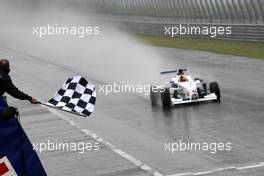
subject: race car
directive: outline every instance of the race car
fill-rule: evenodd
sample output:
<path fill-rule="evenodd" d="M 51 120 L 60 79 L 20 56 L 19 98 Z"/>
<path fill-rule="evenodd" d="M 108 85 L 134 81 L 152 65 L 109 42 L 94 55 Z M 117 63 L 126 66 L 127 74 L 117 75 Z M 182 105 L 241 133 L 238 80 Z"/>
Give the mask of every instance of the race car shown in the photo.
<path fill-rule="evenodd" d="M 151 104 L 154 105 L 158 104 L 159 95 L 161 98 L 161 103 L 164 108 L 168 108 L 174 105 L 190 103 L 206 101 L 211 101 L 220 102 L 221 96 L 219 86 L 217 82 L 211 82 L 209 85 L 200 78 L 193 78 L 189 75 L 185 74 L 188 69 L 180 69 L 178 70 L 173 70 L 160 72 L 160 74 L 169 74 L 176 73 L 176 76 L 174 77 L 168 82 L 162 85 L 155 85 L 151 86 L 150 91 L 150 96 Z"/>

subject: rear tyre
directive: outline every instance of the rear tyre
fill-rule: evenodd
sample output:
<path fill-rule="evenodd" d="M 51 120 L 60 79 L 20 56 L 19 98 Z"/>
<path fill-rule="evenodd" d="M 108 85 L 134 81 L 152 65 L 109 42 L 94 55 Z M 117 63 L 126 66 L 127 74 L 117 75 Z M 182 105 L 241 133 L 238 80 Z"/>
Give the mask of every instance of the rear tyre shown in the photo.
<path fill-rule="evenodd" d="M 152 106 L 156 106 L 158 103 L 158 97 L 159 93 L 155 87 L 153 86 L 151 86 L 150 89 L 150 98 L 151 104 Z"/>
<path fill-rule="evenodd" d="M 219 86 L 217 82 L 212 82 L 211 84 L 210 82 L 209 89 L 210 87 L 210 92 L 213 93 L 215 93 L 217 97 L 217 100 L 215 101 L 220 102 L 221 100 L 221 96 Z"/>
<path fill-rule="evenodd" d="M 161 93 L 161 100 L 163 108 L 170 108 L 171 104 L 171 98 L 170 93 L 168 88 L 166 88 L 164 92 Z"/>

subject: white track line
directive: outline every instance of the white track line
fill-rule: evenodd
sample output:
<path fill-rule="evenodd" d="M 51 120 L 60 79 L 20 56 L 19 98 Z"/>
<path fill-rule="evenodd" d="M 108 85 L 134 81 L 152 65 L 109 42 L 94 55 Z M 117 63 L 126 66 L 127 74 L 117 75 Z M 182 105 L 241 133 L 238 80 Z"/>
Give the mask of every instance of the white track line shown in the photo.
<path fill-rule="evenodd" d="M 263 167 L 264 165 L 262 164 L 255 164 L 257 165 L 252 165 L 246 166 L 238 167 L 235 169 L 242 170 L 250 169 L 254 168 Z"/>
<path fill-rule="evenodd" d="M 96 134 L 87 129 L 83 129 L 72 120 L 69 118 L 60 113 L 56 110 L 48 108 L 42 105 L 40 105 L 44 108 L 48 110 L 52 113 L 61 118 L 71 125 L 72 126 L 78 129 L 85 134 L 90 137 L 112 150 L 113 152 L 117 154 L 121 157 L 127 160 L 144 171 L 154 176 L 165 176 L 152 168 L 146 164 L 141 161 L 137 159 L 131 155 L 121 150 L 114 145 L 108 141 L 102 138 Z"/>
<path fill-rule="evenodd" d="M 256 168 L 260 167 L 264 167 L 264 162 L 260 162 L 260 163 L 254 165 L 240 166 L 235 167 L 235 166 L 226 167 L 214 169 L 212 170 L 200 172 L 193 172 L 195 173 L 191 172 L 183 173 L 168 175 L 166 176 L 192 176 L 207 175 L 212 174 L 218 172 L 232 170 L 244 170 Z"/>
<path fill-rule="evenodd" d="M 261 162 L 254 165 L 240 166 L 234 167 L 236 166 L 234 166 L 219 168 L 207 171 L 195 172 L 188 172 L 175 174 L 169 175 L 165 175 L 155 170 L 146 164 L 127 153 L 121 150 L 117 147 L 108 141 L 87 129 L 83 129 L 72 120 L 69 118 L 60 113 L 56 110 L 48 108 L 42 105 L 40 105 L 44 108 L 48 110 L 52 113 L 61 118 L 71 125 L 72 126 L 78 129 L 85 134 L 90 137 L 109 148 L 110 149 L 115 153 L 122 157 L 141 169 L 154 176 L 193 176 L 206 175 L 218 172 L 232 170 L 243 170 L 261 167 L 264 167 L 264 162 Z"/>

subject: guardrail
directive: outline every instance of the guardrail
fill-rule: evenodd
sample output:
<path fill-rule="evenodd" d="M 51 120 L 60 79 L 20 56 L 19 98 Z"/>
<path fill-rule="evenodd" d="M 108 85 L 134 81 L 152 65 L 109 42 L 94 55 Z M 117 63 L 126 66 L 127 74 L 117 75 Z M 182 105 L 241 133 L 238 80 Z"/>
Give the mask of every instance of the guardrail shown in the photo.
<path fill-rule="evenodd" d="M 175 22 L 196 23 L 219 23 L 254 24 L 264 24 L 264 0 L 89 0 L 98 10 L 98 12 L 105 14 L 110 14 L 126 16 L 136 16 L 140 17 L 144 16 L 149 17 L 166 18 L 174 20 Z"/>
<path fill-rule="evenodd" d="M 216 37 L 221 39 L 247 41 L 258 42 L 264 42 L 264 0 L 73 0 L 61 0 L 45 1 L 39 0 L 37 1 L 27 0 L 36 6 L 42 6 L 46 3 L 56 4 L 59 6 L 71 7 L 78 10 L 89 14 L 89 17 L 101 18 L 107 20 L 120 22 L 125 25 L 126 29 L 142 34 L 163 35 L 164 33 L 164 27 L 169 25 L 186 24 L 192 24 L 198 26 L 204 25 L 211 26 L 226 26 L 228 25 L 232 27 L 232 35 L 223 35 Z M 206 37 L 208 36 L 194 35 L 190 37 Z"/>
<path fill-rule="evenodd" d="M 124 23 L 128 29 L 134 32 L 142 34 L 163 35 L 164 33 L 164 26 L 168 25 L 187 24 L 191 24 L 197 26 L 205 25 L 208 26 L 232 26 L 232 35 L 222 35 L 216 38 L 231 40 L 259 42 L 264 42 L 264 0 L 90 0 L 89 2 L 96 8 L 98 13 L 110 20 L 118 21 Z M 197 35 L 200 37 L 206 38 L 206 36 Z"/>

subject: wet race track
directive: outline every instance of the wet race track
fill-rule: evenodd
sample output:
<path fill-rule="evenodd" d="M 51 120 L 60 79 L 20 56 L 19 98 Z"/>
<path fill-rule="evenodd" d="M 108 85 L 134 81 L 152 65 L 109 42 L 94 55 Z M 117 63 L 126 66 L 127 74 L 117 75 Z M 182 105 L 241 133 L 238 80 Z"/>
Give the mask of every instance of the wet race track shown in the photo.
<path fill-rule="evenodd" d="M 88 25 L 99 24 L 92 21 L 87 21 L 87 17 L 74 12 L 53 10 L 44 10 L 39 13 L 39 9 L 30 11 L 30 6 L 22 6 L 25 10 L 10 11 L 1 4 L 0 11 L 0 25 L 3 26 L 0 31 L 0 57 L 9 59 L 11 63 L 11 75 L 15 84 L 24 91 L 44 102 L 50 99 L 66 80 L 71 76 L 82 75 L 98 87 L 103 85 L 116 83 L 137 84 L 151 84 L 155 82 L 161 83 L 171 78 L 159 75 L 159 71 L 181 68 L 187 68 L 193 77 L 200 77 L 207 82 L 217 81 L 220 86 L 222 97 L 221 103 L 207 102 L 195 104 L 176 106 L 164 111 L 160 105 L 152 107 L 150 103 L 149 96 L 142 93 L 113 93 L 106 95 L 97 88 L 97 98 L 95 111 L 90 118 L 81 118 L 68 113 L 49 111 L 44 107 L 38 105 L 34 106 L 8 97 L 10 105 L 18 106 L 21 113 L 22 124 L 32 142 L 44 142 L 49 139 L 64 141 L 101 141 L 101 149 L 97 152 L 87 152 L 80 154 L 73 152 L 50 152 L 39 154 L 48 175 L 118 176 L 169 175 L 181 176 L 185 175 L 244 176 L 264 176 L 264 95 L 263 91 L 264 83 L 264 61 L 255 59 L 187 50 L 163 48 L 148 46 L 144 44 L 125 32 L 113 28 L 114 24 L 108 25 L 102 24 L 101 36 L 90 36 L 83 39 L 65 36 L 48 36 L 41 38 L 32 35 L 32 27 L 47 24 Z M 175 144 L 180 142 L 216 144 L 222 143 L 231 145 L 227 151 L 201 150 L 189 150 L 173 151 L 165 144 Z M 15 7 L 11 2 L 11 9 Z"/>
<path fill-rule="evenodd" d="M 162 69 L 180 67 L 190 69 L 190 73 L 201 77 L 206 81 L 217 81 L 220 85 L 222 96 L 222 103 L 203 103 L 173 107 L 169 110 L 163 110 L 160 105 L 152 107 L 148 96 L 129 93 L 113 93 L 107 96 L 103 93 L 98 92 L 95 112 L 90 119 L 79 118 L 69 114 L 64 114 L 81 128 L 87 128 L 116 146 L 125 153 L 119 155 L 130 162 L 134 162 L 124 155 L 129 154 L 141 164 L 149 165 L 149 173 L 156 172 L 167 175 L 185 173 L 185 175 L 198 174 L 221 175 L 263 175 L 264 150 L 263 145 L 264 132 L 263 128 L 264 120 L 263 89 L 264 85 L 263 70 L 264 62 L 259 60 L 194 51 L 159 48 L 152 48 L 160 55 L 159 68 L 151 74 L 159 73 Z M 97 85 L 105 83 L 95 78 L 91 78 L 75 65 L 67 67 L 64 62 L 60 64 L 56 61 L 45 60 L 45 57 L 31 55 L 31 53 L 20 51 L 16 48 L 2 45 L 0 51 L 2 56 L 10 59 L 12 66 L 12 75 L 16 84 L 42 100 L 48 100 L 67 77 L 77 74 L 82 74 L 92 81 Z M 165 143 L 181 141 L 189 142 L 210 143 L 231 143 L 232 150 L 226 151 L 218 151 L 214 153 L 207 151 L 173 151 L 165 150 Z M 52 166 L 45 164 L 47 171 Z"/>

